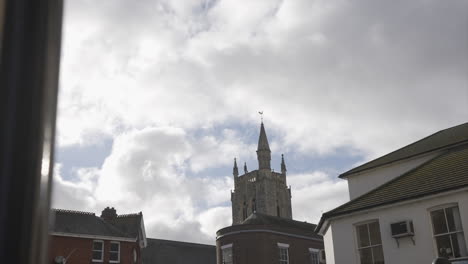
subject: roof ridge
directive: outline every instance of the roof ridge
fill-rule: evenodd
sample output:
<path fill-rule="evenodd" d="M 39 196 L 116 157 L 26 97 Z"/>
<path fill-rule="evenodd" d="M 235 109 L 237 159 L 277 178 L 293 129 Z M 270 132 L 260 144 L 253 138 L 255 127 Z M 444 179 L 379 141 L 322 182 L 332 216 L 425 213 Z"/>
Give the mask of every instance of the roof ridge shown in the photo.
<path fill-rule="evenodd" d="M 142 215 L 142 212 L 137 213 L 123 214 L 117 215 L 117 218 L 132 217 L 137 217 Z"/>
<path fill-rule="evenodd" d="M 79 214 L 82 215 L 91 215 L 95 216 L 95 213 L 91 212 L 81 211 L 75 210 L 63 209 L 51 208 L 51 212 L 52 211 L 63 213 Z"/>
<path fill-rule="evenodd" d="M 435 160 L 452 152 L 453 151 L 447 151 L 445 152 L 440 154 L 432 158 L 404 173 L 388 181 L 381 185 L 380 185 L 373 189 L 341 205 L 325 213 L 324 214 L 324 215 L 330 213 L 331 213 L 347 205 L 352 202 L 362 199 L 366 196 L 376 192 L 382 188 L 390 184 L 415 171 L 421 168 Z"/>
<path fill-rule="evenodd" d="M 349 209 L 340 212 L 340 208 L 341 209 L 353 203 L 359 203 L 363 199 L 367 198 L 368 196 L 380 191 L 389 185 L 393 184 L 394 182 L 399 181 L 406 177 L 410 176 L 415 173 L 418 173 L 419 170 L 423 170 L 426 166 L 430 166 L 433 162 L 437 162 L 439 159 L 468 150 L 468 145 L 464 145 L 452 148 L 445 151 L 410 170 L 394 178 L 362 195 L 339 206 L 323 214 L 317 226 L 316 232 L 321 228 L 324 223 L 325 219 L 332 217 L 349 214 L 357 211 L 361 211 L 376 207 L 388 204 L 394 203 L 396 201 L 391 201 L 383 202 L 370 206 L 365 206 L 361 208 Z M 412 199 L 422 196 L 420 195 L 406 197 L 406 199 Z"/>
<path fill-rule="evenodd" d="M 462 140 L 455 143 L 436 148 L 432 148 L 427 151 L 404 157 L 391 161 L 380 164 L 375 165 L 368 168 L 363 168 L 359 169 L 359 168 L 376 161 L 384 158 L 392 154 L 421 142 L 427 139 L 442 133 L 443 132 L 449 130 L 454 129 L 461 126 L 468 125 L 468 122 L 467 122 L 451 127 L 440 130 L 420 139 L 402 147 L 376 158 L 362 164 L 354 168 L 350 169 L 345 172 L 340 174 L 339 178 L 357 173 L 371 169 L 402 160 L 413 157 L 432 152 L 433 151 L 442 149 L 458 144 L 465 142 L 468 142 L 468 139 Z"/>
<path fill-rule="evenodd" d="M 166 239 L 152 238 L 147 238 L 147 240 L 159 241 L 172 242 L 178 244 L 187 244 L 200 246 L 209 247 L 216 247 L 216 245 L 204 244 L 192 242 L 183 241 L 171 240 Z"/>

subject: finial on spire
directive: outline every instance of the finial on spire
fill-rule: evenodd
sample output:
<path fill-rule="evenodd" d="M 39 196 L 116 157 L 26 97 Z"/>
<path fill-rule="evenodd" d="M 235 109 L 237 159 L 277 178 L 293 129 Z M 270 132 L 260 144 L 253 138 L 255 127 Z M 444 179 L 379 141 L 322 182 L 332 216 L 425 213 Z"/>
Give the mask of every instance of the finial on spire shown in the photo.
<path fill-rule="evenodd" d="M 282 174 L 286 174 L 286 170 L 287 171 L 284 159 L 284 156 L 285 155 L 281 154 L 281 170 Z"/>
<path fill-rule="evenodd" d="M 261 123 L 263 123 L 263 111 L 259 111 L 258 113 L 260 114 L 261 118 Z"/>
<path fill-rule="evenodd" d="M 238 169 L 236 159 L 235 157 L 234 160 L 233 175 L 234 177 L 238 177 L 239 173 L 238 174 Z"/>
<path fill-rule="evenodd" d="M 246 162 L 244 162 L 244 173 L 246 174 L 248 172 Z"/>

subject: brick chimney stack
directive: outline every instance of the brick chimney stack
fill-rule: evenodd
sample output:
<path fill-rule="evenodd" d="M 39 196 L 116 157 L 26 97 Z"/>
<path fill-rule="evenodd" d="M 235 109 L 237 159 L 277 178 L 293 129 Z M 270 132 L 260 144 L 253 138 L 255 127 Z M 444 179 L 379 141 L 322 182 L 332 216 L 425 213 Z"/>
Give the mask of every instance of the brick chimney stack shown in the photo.
<path fill-rule="evenodd" d="M 102 212 L 100 217 L 106 221 L 111 222 L 117 218 L 117 213 L 113 206 L 112 208 L 106 207 Z"/>

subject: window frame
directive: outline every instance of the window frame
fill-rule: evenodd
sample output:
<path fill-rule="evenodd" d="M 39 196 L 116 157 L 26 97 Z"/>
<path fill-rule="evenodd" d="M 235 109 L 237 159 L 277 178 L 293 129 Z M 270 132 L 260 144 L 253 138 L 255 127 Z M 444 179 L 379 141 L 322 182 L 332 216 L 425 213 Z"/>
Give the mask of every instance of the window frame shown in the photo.
<path fill-rule="evenodd" d="M 233 244 L 231 243 L 232 244 L 228 244 L 221 246 L 221 264 L 232 264 L 234 263 L 233 250 Z M 231 258 L 230 262 L 226 262 L 225 257 L 224 251 L 228 249 L 231 251 Z"/>
<path fill-rule="evenodd" d="M 310 264 L 320 264 L 320 249 L 313 248 L 309 248 L 309 256 Z M 315 263 L 314 260 L 314 258 L 315 259 Z M 314 257 L 312 256 L 315 256 L 315 258 Z"/>
<path fill-rule="evenodd" d="M 385 255 L 383 250 L 382 233 L 380 229 L 380 223 L 379 219 L 371 219 L 373 220 L 362 221 L 364 222 L 359 222 L 354 224 L 354 238 L 355 240 L 356 248 L 358 263 L 362 263 L 361 256 L 361 250 L 366 249 L 371 249 L 371 259 L 372 257 L 371 263 L 375 263 L 374 253 L 372 249 L 374 248 L 381 247 L 383 260 L 383 263 L 385 263 Z M 369 245 L 361 247 L 359 244 L 359 234 L 358 227 L 363 226 L 364 224 L 367 228 L 368 237 L 369 241 Z M 379 227 L 379 230 L 380 244 L 372 244 L 371 239 L 371 234 L 369 226 L 374 223 L 377 223 Z"/>
<path fill-rule="evenodd" d="M 433 242 L 434 248 L 438 257 L 446 257 L 441 255 L 438 249 L 437 240 L 438 237 L 448 236 L 450 241 L 451 251 L 452 257 L 447 257 L 452 260 L 463 259 L 468 257 L 468 250 L 465 237 L 465 233 L 462 220 L 461 222 L 461 216 L 460 209 L 458 203 L 449 203 L 440 205 L 429 208 L 428 211 L 429 218 L 431 225 Z M 451 231 L 450 230 L 447 217 L 447 209 L 457 208 L 459 217 L 461 230 Z M 444 218 L 445 222 L 444 223 L 447 231 L 444 233 L 435 234 L 435 230 L 432 212 L 438 211 L 442 210 L 444 214 Z M 466 254 L 465 256 L 461 255 L 460 257 L 455 257 L 454 252 L 454 244 L 452 239 L 452 235 L 456 235 L 457 234 L 462 234 L 464 241 L 463 241 L 465 245 L 465 249 L 462 249 L 462 245 L 458 244 L 459 246 L 458 250 L 459 250 L 461 254 L 464 250 Z"/>
<path fill-rule="evenodd" d="M 116 241 L 111 241 L 109 244 L 109 263 L 120 263 L 120 253 L 121 251 L 120 242 Z M 113 253 L 117 253 L 117 260 L 111 260 L 111 254 Z M 112 244 L 114 244 L 118 245 L 118 251 L 112 251 Z"/>
<path fill-rule="evenodd" d="M 104 244 L 105 244 L 103 240 L 93 240 L 92 247 L 92 255 L 91 257 L 93 262 L 103 262 L 104 260 Z M 95 259 L 94 256 L 94 252 L 101 252 L 101 259 Z M 101 250 L 95 250 L 94 247 L 95 243 L 100 243 L 101 245 Z"/>
<path fill-rule="evenodd" d="M 281 264 L 289 264 L 289 259 L 290 261 L 289 254 L 289 244 L 281 243 L 278 242 L 277 245 L 278 246 L 279 262 Z M 282 256 L 284 256 L 284 254 L 282 254 L 282 250 L 285 250 L 286 254 L 285 253 L 286 259 L 282 259 Z"/>

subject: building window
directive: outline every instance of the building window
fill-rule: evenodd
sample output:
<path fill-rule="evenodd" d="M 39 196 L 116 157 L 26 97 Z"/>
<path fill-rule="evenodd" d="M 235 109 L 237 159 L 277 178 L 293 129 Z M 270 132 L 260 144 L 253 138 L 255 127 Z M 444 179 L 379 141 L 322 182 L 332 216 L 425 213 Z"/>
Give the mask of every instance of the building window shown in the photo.
<path fill-rule="evenodd" d="M 233 262 L 232 244 L 228 244 L 221 247 L 222 255 L 222 264 L 232 264 Z"/>
<path fill-rule="evenodd" d="M 279 263 L 282 264 L 289 264 L 289 257 L 288 250 L 289 246 L 288 244 L 278 243 L 279 253 Z"/>
<path fill-rule="evenodd" d="M 310 260 L 309 263 L 312 264 L 317 264 L 321 263 L 319 261 L 319 254 L 320 250 L 319 249 L 309 248 L 309 256 Z"/>
<path fill-rule="evenodd" d="M 356 225 L 356 233 L 357 237 L 358 251 L 360 259 L 360 264 L 384 264 L 384 258 L 382 245 L 381 240 L 379 221 L 374 221 L 367 223 Z"/>
<path fill-rule="evenodd" d="M 243 204 L 243 219 L 244 221 L 247 217 L 247 205 L 245 201 Z"/>
<path fill-rule="evenodd" d="M 431 217 L 433 228 L 434 239 L 437 247 L 437 253 L 439 257 L 454 258 L 468 256 L 461 221 L 458 205 L 431 211 Z"/>
<path fill-rule="evenodd" d="M 104 242 L 100 240 L 95 240 L 93 241 L 92 256 L 92 260 L 95 261 L 102 262 L 103 260 Z"/>
<path fill-rule="evenodd" d="M 280 207 L 278 201 L 276 201 L 277 205 L 277 209 L 276 207 L 277 211 L 277 216 L 280 217 L 281 216 L 280 213 Z"/>
<path fill-rule="evenodd" d="M 133 262 L 134 264 L 137 263 L 137 262 L 138 258 L 137 260 L 138 255 L 137 257 L 137 252 L 135 248 L 133 250 Z"/>
<path fill-rule="evenodd" d="M 252 213 L 255 213 L 256 211 L 256 201 L 254 198 L 252 201 Z"/>
<path fill-rule="evenodd" d="M 112 241 L 113 242 L 110 242 L 109 260 L 109 262 L 114 263 L 120 262 L 120 244 L 121 243 Z"/>

